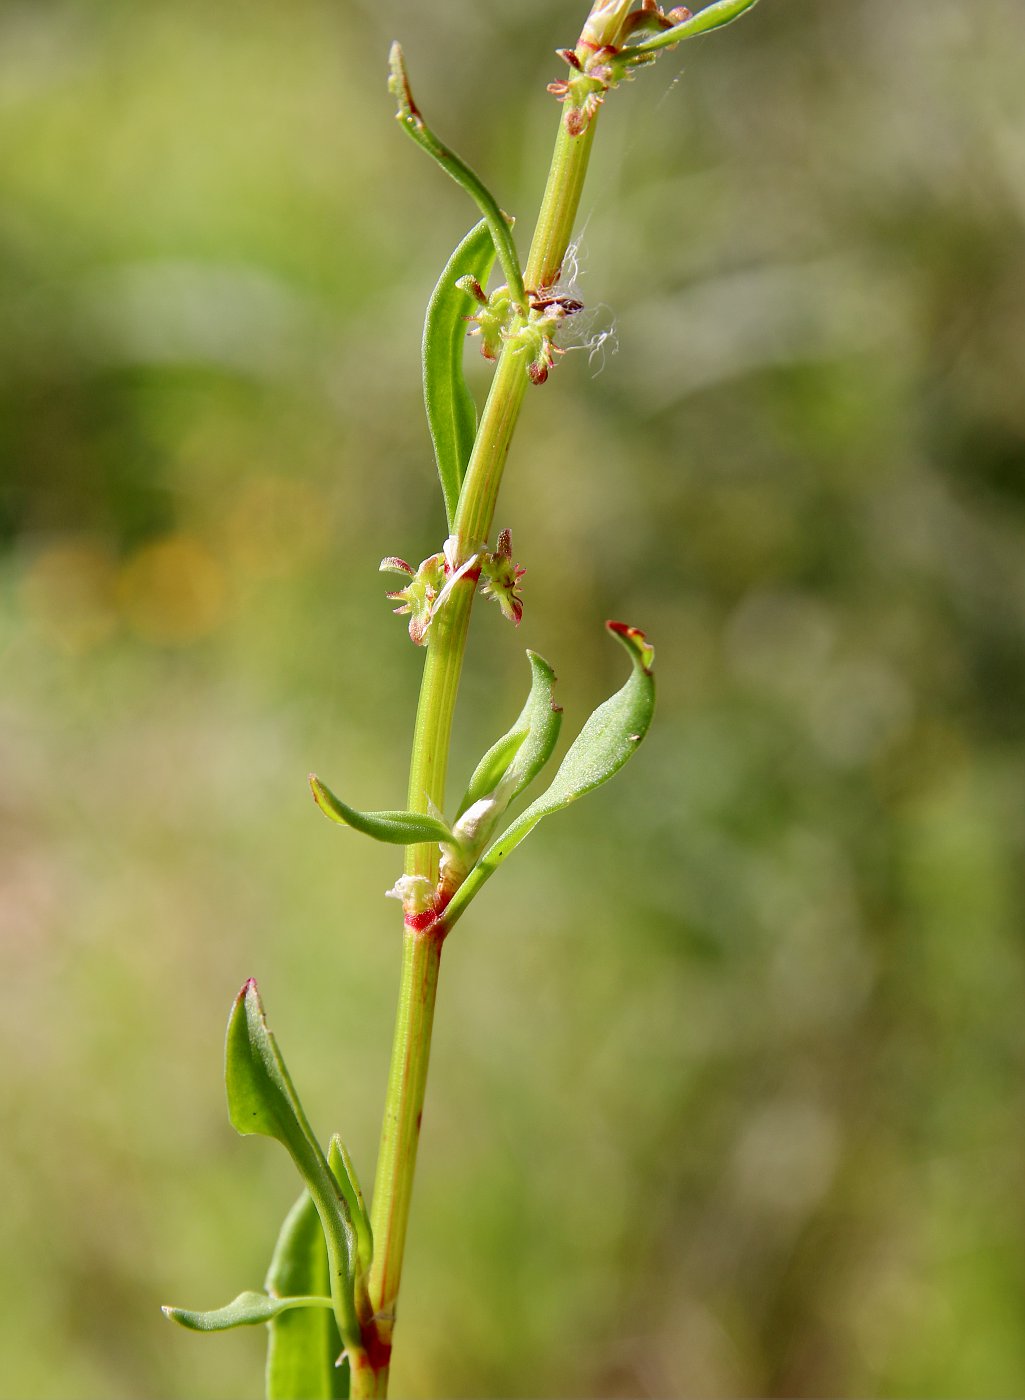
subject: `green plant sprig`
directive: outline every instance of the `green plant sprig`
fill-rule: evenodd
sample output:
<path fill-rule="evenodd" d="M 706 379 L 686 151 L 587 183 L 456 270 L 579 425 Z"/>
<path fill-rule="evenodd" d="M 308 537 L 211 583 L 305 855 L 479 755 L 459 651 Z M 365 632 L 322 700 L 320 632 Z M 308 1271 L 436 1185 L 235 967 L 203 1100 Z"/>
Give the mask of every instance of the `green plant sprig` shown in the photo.
<path fill-rule="evenodd" d="M 551 759 L 562 722 L 551 665 L 528 650 L 532 686 L 518 717 L 477 763 L 451 822 L 443 816 L 450 741 L 471 609 L 478 590 L 497 601 L 507 618 L 520 620 L 519 575 L 508 530 L 488 549 L 505 463 L 528 385 L 544 383 L 555 358 L 558 325 L 579 306 L 558 294 L 557 286 L 576 218 L 600 108 L 607 92 L 666 47 L 731 22 L 756 0 L 717 0 L 696 15 L 678 9 L 665 14 L 653 0 L 594 0 L 575 49 L 560 50 L 571 72 L 549 89 L 563 105 L 551 165 L 525 269 L 521 272 L 510 221 L 476 173 L 434 135 L 414 102 L 401 48 L 392 45 L 389 82 L 402 128 L 468 193 L 483 217 L 452 253 L 429 302 L 422 347 L 424 399 L 450 534 L 443 548 L 416 568 L 393 556 L 381 564 L 406 580 L 391 597 L 408 617 L 411 640 L 426 647 L 405 810 L 362 811 L 345 802 L 311 774 L 314 801 L 333 822 L 406 849 L 404 872 L 394 891 L 403 902 L 404 932 L 399 998 L 372 1206 L 368 1214 L 353 1164 L 337 1136 L 324 1154 L 309 1124 L 250 979 L 236 998 L 228 1024 L 224 1065 L 230 1120 L 239 1133 L 274 1137 L 289 1151 L 304 1187 L 282 1226 L 262 1294 L 251 1290 L 209 1313 L 166 1307 L 167 1315 L 190 1330 L 213 1331 L 262 1323 L 268 1326 L 267 1400 L 385 1396 L 425 1091 L 442 946 L 449 932 L 496 870 L 538 823 L 605 782 L 632 756 L 649 728 L 654 708 L 653 649 L 639 629 L 619 622 L 606 625 L 631 658 L 630 677 L 587 719 L 543 794 L 509 822 L 509 809 Z M 475 320 L 485 353 L 498 362 L 480 419 L 461 367 L 467 320 Z M 507 285 L 488 298 L 483 288 L 497 257 Z"/>

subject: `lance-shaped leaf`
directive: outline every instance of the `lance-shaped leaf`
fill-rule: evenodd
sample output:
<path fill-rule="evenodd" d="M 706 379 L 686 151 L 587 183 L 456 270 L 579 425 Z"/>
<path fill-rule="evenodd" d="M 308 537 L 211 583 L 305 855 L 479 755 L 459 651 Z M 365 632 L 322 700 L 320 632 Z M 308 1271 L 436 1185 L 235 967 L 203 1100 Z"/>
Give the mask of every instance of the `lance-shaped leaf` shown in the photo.
<path fill-rule="evenodd" d="M 623 48 L 617 57 L 617 63 L 627 64 L 646 61 L 650 57 L 654 57 L 661 49 L 672 46 L 682 41 L 723 26 L 733 21 L 753 7 L 757 0 L 716 0 L 690 18 L 639 44 Z"/>
<path fill-rule="evenodd" d="M 168 1318 L 191 1330 L 202 1331 L 218 1331 L 268 1322 L 291 1309 L 333 1309 L 333 1300 L 325 1295 L 272 1297 L 253 1291 L 246 1291 L 237 1296 L 232 1302 L 219 1309 L 203 1312 L 165 1306 L 161 1309 Z"/>
<path fill-rule="evenodd" d="M 463 476 L 473 447 L 477 425 L 477 409 L 463 372 L 463 351 L 467 331 L 466 322 L 475 303 L 472 294 L 457 285 L 459 278 L 472 277 L 478 285 L 485 285 L 495 259 L 495 245 L 486 221 L 481 221 L 468 233 L 452 254 L 431 297 L 426 316 L 422 348 L 424 402 L 444 498 L 448 527 L 452 531 Z"/>
<path fill-rule="evenodd" d="M 312 1307 L 283 1312 L 270 1320 L 266 1373 L 266 1400 L 340 1400 L 348 1394 L 348 1370 L 335 1364 L 343 1348 L 333 1313 Z M 265 1282 L 266 1292 L 273 1297 L 310 1293 L 323 1294 L 329 1290 L 329 1265 L 323 1230 L 317 1210 L 308 1191 L 304 1190 L 283 1223 Z"/>
<path fill-rule="evenodd" d="M 310 773 L 309 780 L 314 799 L 321 811 L 337 824 L 348 826 L 380 841 L 393 844 L 408 845 L 429 842 L 451 842 L 453 838 L 451 831 L 444 822 L 432 816 L 406 811 L 361 812 L 344 803 L 314 775 Z"/>
<path fill-rule="evenodd" d="M 454 152 L 440 141 L 426 124 L 413 98 L 401 46 L 393 42 L 389 56 L 390 70 L 389 89 L 395 97 L 398 105 L 397 118 L 405 131 L 462 187 L 478 206 L 488 226 L 513 300 L 525 311 L 526 301 L 522 273 L 508 223 L 493 196 L 473 170 Z"/>
<path fill-rule="evenodd" d="M 356 1231 L 343 1195 L 314 1136 L 265 1017 L 254 978 L 249 980 L 238 994 L 228 1023 L 225 1052 L 225 1076 L 230 1122 L 241 1135 L 258 1134 L 276 1139 L 288 1150 L 314 1202 L 324 1234 L 329 1262 L 330 1290 L 339 1331 L 348 1350 L 362 1349 L 362 1336 L 353 1299 L 358 1247 Z"/>
<path fill-rule="evenodd" d="M 609 779 L 633 755 L 650 725 L 654 704 L 654 682 L 652 672 L 654 652 L 641 631 L 618 622 L 608 622 L 608 630 L 627 648 L 634 666 L 625 685 L 595 710 L 566 754 L 549 788 L 488 848 L 456 892 L 444 915 L 446 924 L 453 925 L 482 885 L 542 818 L 566 806 Z"/>
<path fill-rule="evenodd" d="M 459 808 L 460 816 L 473 804 L 500 789 L 506 807 L 525 789 L 546 763 L 556 744 L 562 720 L 562 709 L 554 700 L 555 674 L 550 665 L 535 652 L 528 650 L 527 655 L 531 668 L 531 689 L 523 709 L 511 729 L 486 752 L 474 772 Z"/>
<path fill-rule="evenodd" d="M 356 1229 L 360 1264 L 363 1273 L 369 1273 L 373 1254 L 373 1239 L 369 1216 L 353 1162 L 339 1136 L 335 1133 L 329 1142 L 328 1164 L 343 1193 Z"/>

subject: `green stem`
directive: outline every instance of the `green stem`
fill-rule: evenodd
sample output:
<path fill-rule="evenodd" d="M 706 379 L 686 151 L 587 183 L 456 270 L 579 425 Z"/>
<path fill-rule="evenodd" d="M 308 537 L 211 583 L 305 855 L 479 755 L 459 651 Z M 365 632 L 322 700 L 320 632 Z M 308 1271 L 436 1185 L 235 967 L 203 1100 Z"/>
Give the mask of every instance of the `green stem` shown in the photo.
<path fill-rule="evenodd" d="M 580 135 L 571 137 L 564 121 L 560 121 L 551 167 L 524 276 L 527 289 L 536 292 L 551 286 L 558 280 L 572 232 L 590 156 L 596 122 L 595 116 Z"/>
<path fill-rule="evenodd" d="M 407 806 L 410 811 L 427 813 L 433 802 L 439 809 L 443 806 L 451 727 L 460 678 L 472 601 L 477 580 L 466 577 L 457 583 L 447 603 L 432 621 L 416 719 L 410 769 Z M 432 890 L 437 881 L 439 852 L 436 843 L 407 847 L 405 871 L 408 876 L 426 878 Z"/>
<path fill-rule="evenodd" d="M 426 1082 L 441 949 L 445 931 L 441 924 L 422 927 L 430 915 L 417 917 L 407 905 L 400 993 L 372 1210 L 374 1253 L 369 1288 L 379 1341 L 373 1374 L 353 1375 L 352 1397 L 384 1396 L 387 1391 L 387 1372 L 409 1213 Z M 409 789 L 409 809 L 426 813 L 432 803 L 442 809 L 452 724 L 477 578 L 471 570 L 454 588 L 440 614 L 432 622 L 414 736 Z M 529 380 L 523 355 L 507 349 L 500 357 L 466 473 L 454 525 L 460 563 L 484 547 L 490 533 L 504 465 Z M 594 121 L 583 134 L 571 138 L 560 118 L 559 133 L 525 276 L 532 291 L 552 285 L 558 278 L 576 216 L 592 142 Z M 438 851 L 432 844 L 408 848 L 406 875 L 425 878 L 433 889 L 438 877 Z"/>
<path fill-rule="evenodd" d="M 369 1288 L 376 1320 L 378 1372 L 375 1377 L 353 1375 L 352 1397 L 386 1394 L 388 1364 L 413 1183 L 420 1124 L 425 1093 L 443 935 L 436 930 L 418 931 L 407 926 L 404 932 L 402 974 L 382 1134 L 375 1185 L 373 1222 L 374 1252 Z M 358 1381 L 365 1387 L 372 1382 L 377 1388 L 359 1388 Z"/>
<path fill-rule="evenodd" d="M 485 546 L 490 533 L 499 489 L 511 441 L 529 381 L 526 361 L 522 352 L 507 348 L 501 354 L 467 468 L 454 523 L 460 558 L 467 557 Z M 471 586 L 462 590 L 460 601 L 469 613 L 476 589 Z"/>

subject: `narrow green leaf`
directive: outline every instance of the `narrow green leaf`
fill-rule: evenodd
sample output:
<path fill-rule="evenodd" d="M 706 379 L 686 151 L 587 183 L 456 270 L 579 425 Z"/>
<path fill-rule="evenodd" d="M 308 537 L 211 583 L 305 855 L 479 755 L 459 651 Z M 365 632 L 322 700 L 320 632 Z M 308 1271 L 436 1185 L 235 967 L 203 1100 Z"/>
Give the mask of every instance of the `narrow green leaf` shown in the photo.
<path fill-rule="evenodd" d="M 348 1393 L 348 1368 L 335 1365 L 344 1347 L 333 1314 L 319 1309 L 305 1308 L 282 1313 L 270 1321 L 266 1373 L 266 1400 L 342 1400 Z M 282 1225 L 265 1282 L 266 1292 L 273 1297 L 311 1293 L 320 1295 L 329 1291 L 329 1265 L 323 1230 L 310 1193 L 304 1189 Z"/>
<path fill-rule="evenodd" d="M 201 1312 L 166 1306 L 161 1309 L 168 1318 L 191 1330 L 202 1331 L 217 1331 L 268 1322 L 287 1310 L 313 1308 L 333 1309 L 333 1299 L 322 1296 L 288 1296 L 271 1298 L 261 1293 L 246 1291 L 237 1296 L 231 1303 L 219 1309 Z"/>
<path fill-rule="evenodd" d="M 458 919 L 481 886 L 542 818 L 564 807 L 612 777 L 634 753 L 650 724 L 654 706 L 653 649 L 639 630 L 618 622 L 609 622 L 607 628 L 629 651 L 634 668 L 625 685 L 594 711 L 565 756 L 551 785 L 485 852 L 455 894 L 445 913 L 445 922 L 450 926 Z"/>
<path fill-rule="evenodd" d="M 348 806 L 334 794 L 314 775 L 310 773 L 309 780 L 315 801 L 323 813 L 338 824 L 348 826 L 380 841 L 394 844 L 407 845 L 429 842 L 448 842 L 452 840 L 452 833 L 445 823 L 431 816 L 405 811 L 362 812 Z"/>
<path fill-rule="evenodd" d="M 517 727 L 524 727 L 526 732 L 523 744 L 517 751 L 502 781 L 503 796 L 507 795 L 510 804 L 532 782 L 550 758 L 559 736 L 563 716 L 562 707 L 554 701 L 554 687 L 557 679 L 551 666 L 538 654 L 528 650 L 527 654 L 532 673 L 531 690 L 517 723 Z"/>
<path fill-rule="evenodd" d="M 508 222 L 491 193 L 472 169 L 454 152 L 440 141 L 426 124 L 413 98 L 401 46 L 393 42 L 389 57 L 390 70 L 389 89 L 395 97 L 398 105 L 397 118 L 405 131 L 460 185 L 477 205 L 489 228 L 512 298 L 522 309 L 526 310 L 526 299 L 521 269 Z"/>
<path fill-rule="evenodd" d="M 332 1136 L 329 1145 L 328 1164 L 345 1197 L 357 1234 L 360 1266 L 364 1273 L 369 1273 L 373 1255 L 373 1239 L 369 1215 L 353 1162 L 338 1134 Z"/>
<path fill-rule="evenodd" d="M 528 650 L 527 655 L 531 668 L 531 689 L 523 709 L 511 729 L 486 752 L 474 772 L 459 808 L 459 816 L 474 803 L 501 788 L 502 801 L 507 806 L 525 789 L 546 763 L 556 744 L 562 720 L 562 709 L 554 701 L 555 674 L 550 665 L 536 653 Z"/>
<path fill-rule="evenodd" d="M 462 815 L 472 804 L 495 790 L 506 773 L 515 755 L 526 739 L 526 729 L 519 729 L 515 727 L 497 740 L 481 759 L 473 773 L 458 809 L 458 816 Z"/>
<path fill-rule="evenodd" d="M 716 0 L 689 19 L 639 44 L 622 49 L 618 57 L 621 62 L 630 63 L 687 39 L 723 26 L 733 21 L 755 5 L 758 0 Z"/>
<path fill-rule="evenodd" d="M 422 351 L 424 402 L 443 493 L 449 530 L 453 528 L 461 484 L 476 436 L 477 410 L 463 373 L 463 353 L 467 332 L 467 320 L 475 305 L 473 297 L 455 284 L 460 277 L 471 276 L 483 287 L 486 283 L 495 258 L 495 247 L 487 222 L 482 220 L 470 231 L 453 252 L 430 299 L 425 322 Z"/>
<path fill-rule="evenodd" d="M 324 1233 L 329 1261 L 330 1288 L 338 1327 L 346 1347 L 361 1347 L 362 1337 L 353 1299 L 358 1247 L 356 1233 L 347 1205 L 308 1122 L 264 1014 L 255 980 L 249 979 L 237 997 L 228 1023 L 225 1054 L 225 1075 L 230 1122 L 241 1135 L 258 1134 L 274 1138 L 287 1148 L 314 1202 Z"/>

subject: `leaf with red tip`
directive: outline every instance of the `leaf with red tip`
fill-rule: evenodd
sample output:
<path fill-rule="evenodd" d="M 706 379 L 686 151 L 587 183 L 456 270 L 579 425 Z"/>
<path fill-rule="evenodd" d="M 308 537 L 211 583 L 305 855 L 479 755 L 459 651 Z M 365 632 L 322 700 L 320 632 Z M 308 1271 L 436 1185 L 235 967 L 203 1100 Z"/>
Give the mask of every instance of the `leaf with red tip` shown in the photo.
<path fill-rule="evenodd" d="M 414 576 L 414 571 L 410 565 L 404 560 L 396 556 L 387 556 L 381 560 L 379 567 L 379 572 L 395 572 L 410 576 Z"/>
<path fill-rule="evenodd" d="M 566 754 L 549 788 L 531 804 L 485 852 L 455 893 L 445 912 L 445 923 L 451 927 L 486 880 L 543 818 L 566 806 L 612 777 L 632 756 L 649 728 L 654 706 L 654 682 L 652 672 L 654 651 L 642 632 L 623 623 L 609 622 L 606 627 L 628 650 L 634 667 L 625 685 L 595 710 Z"/>

